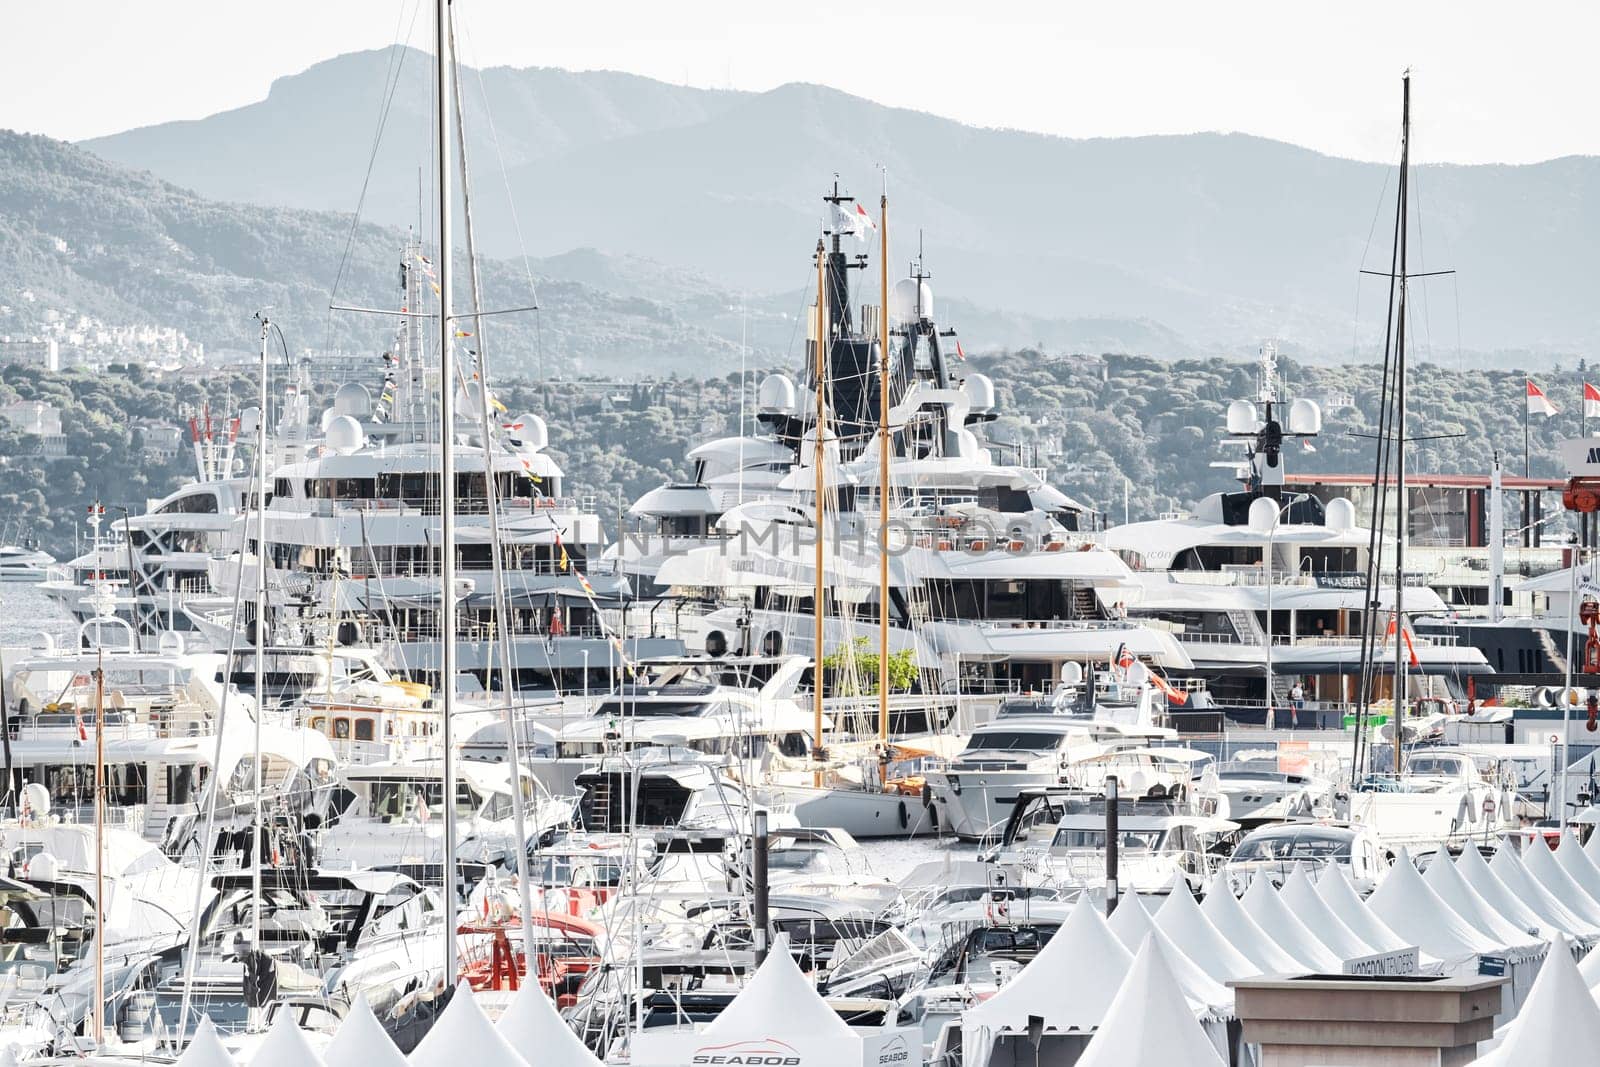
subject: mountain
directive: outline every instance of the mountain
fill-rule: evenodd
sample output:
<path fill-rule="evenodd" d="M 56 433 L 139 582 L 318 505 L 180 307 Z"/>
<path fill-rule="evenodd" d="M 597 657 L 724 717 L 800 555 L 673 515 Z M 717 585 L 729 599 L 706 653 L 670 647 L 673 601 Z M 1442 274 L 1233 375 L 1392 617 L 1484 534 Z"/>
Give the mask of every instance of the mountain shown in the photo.
<path fill-rule="evenodd" d="M 463 72 L 477 219 L 490 254 L 558 256 L 580 247 L 699 274 L 729 293 L 801 292 L 825 186 L 836 172 L 872 205 L 884 163 L 891 187 L 896 269 L 910 260 L 916 233 L 939 291 L 1002 314 L 1034 316 L 1068 338 L 1173 339 L 1184 350 L 1240 351 L 1271 335 L 1324 359 L 1350 357 L 1353 320 L 1362 319 L 1362 337 L 1380 334 L 1384 283 L 1357 271 L 1386 269 L 1394 184 L 1391 169 L 1244 135 L 1211 134 L 1080 140 L 964 125 L 929 114 L 884 106 L 820 86 L 793 83 L 760 93 L 685 88 L 616 73 L 499 69 Z M 1600 240 L 1600 158 L 1576 157 L 1523 166 L 1430 165 L 1413 168 L 1412 270 L 1456 269 L 1457 275 L 1418 283 L 1419 340 L 1492 363 L 1500 350 L 1525 352 L 1540 360 L 1592 349 L 1600 339 L 1600 317 L 1586 291 Z M 378 116 L 389 99 L 362 216 L 403 225 L 417 215 L 416 175 L 427 159 L 428 57 L 398 49 L 341 56 L 274 83 L 265 101 L 204 119 L 134 130 L 86 143 L 96 153 L 222 199 L 352 211 L 363 187 Z"/>

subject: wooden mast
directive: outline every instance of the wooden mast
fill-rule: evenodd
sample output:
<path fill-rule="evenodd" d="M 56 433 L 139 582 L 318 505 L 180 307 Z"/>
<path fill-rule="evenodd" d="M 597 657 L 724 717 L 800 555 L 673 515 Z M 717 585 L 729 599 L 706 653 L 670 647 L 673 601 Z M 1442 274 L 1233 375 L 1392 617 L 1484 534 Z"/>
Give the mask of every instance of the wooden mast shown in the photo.
<path fill-rule="evenodd" d="M 1399 778 L 1403 770 L 1407 651 L 1404 609 L 1404 561 L 1408 530 L 1406 467 L 1407 421 L 1406 373 L 1407 256 L 1410 104 L 1410 69 L 1403 76 L 1402 140 L 1398 184 L 1399 207 L 1398 302 L 1395 327 L 1396 345 L 1395 375 L 1396 385 L 1395 451 L 1396 455 L 1396 540 L 1394 605 L 1395 637 L 1393 749 L 1395 775 Z"/>
<path fill-rule="evenodd" d="M 890 377 L 887 201 L 886 185 L 880 197 L 880 333 L 879 519 L 880 560 L 879 565 L 879 640 L 878 679 L 879 699 L 878 736 L 880 743 L 886 745 L 889 733 L 889 526 L 890 459 L 891 447 L 890 422 Z M 880 775 L 887 774 L 887 759 L 880 761 Z"/>
<path fill-rule="evenodd" d="M 816 504 L 814 610 L 813 730 L 814 787 L 822 786 L 822 761 L 825 755 L 822 742 L 823 724 L 825 587 L 824 566 L 825 468 L 826 380 L 830 330 L 826 284 L 827 251 L 824 242 L 820 237 L 817 246 L 817 282 L 815 356 L 816 401 L 814 455 Z"/>

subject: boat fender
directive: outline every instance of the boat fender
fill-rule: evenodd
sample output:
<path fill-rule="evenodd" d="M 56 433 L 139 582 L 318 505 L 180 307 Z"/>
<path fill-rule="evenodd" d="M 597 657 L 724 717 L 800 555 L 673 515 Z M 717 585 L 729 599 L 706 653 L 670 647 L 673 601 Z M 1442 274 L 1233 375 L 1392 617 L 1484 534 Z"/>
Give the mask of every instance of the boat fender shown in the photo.
<path fill-rule="evenodd" d="M 909 825 L 909 815 L 907 806 L 904 800 L 898 802 L 898 813 L 900 826 L 902 830 L 908 829 Z"/>
<path fill-rule="evenodd" d="M 932 829 L 936 831 L 939 829 L 939 813 L 937 807 L 930 807 L 929 812 Z"/>
<path fill-rule="evenodd" d="M 925 781 L 921 790 L 921 802 L 924 809 L 930 808 L 932 804 L 932 792 L 931 785 Z"/>
<path fill-rule="evenodd" d="M 949 780 L 952 793 L 957 796 L 960 796 L 962 792 L 961 780 L 958 775 L 950 775 Z"/>

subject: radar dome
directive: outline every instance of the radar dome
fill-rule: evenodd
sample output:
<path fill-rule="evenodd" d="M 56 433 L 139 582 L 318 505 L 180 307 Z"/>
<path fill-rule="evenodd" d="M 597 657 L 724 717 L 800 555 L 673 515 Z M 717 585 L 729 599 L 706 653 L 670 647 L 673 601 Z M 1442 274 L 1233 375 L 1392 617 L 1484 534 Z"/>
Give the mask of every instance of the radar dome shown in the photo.
<path fill-rule="evenodd" d="M 1227 409 L 1227 429 L 1229 434 L 1253 434 L 1259 429 L 1257 412 L 1254 403 L 1244 400 L 1234 400 Z"/>
<path fill-rule="evenodd" d="M 333 409 L 337 414 L 350 416 L 358 420 L 364 419 L 370 416 L 372 408 L 371 394 L 365 386 L 357 382 L 347 382 L 338 389 L 334 398 Z"/>
<path fill-rule="evenodd" d="M 1278 501 L 1270 497 L 1262 496 L 1251 502 L 1248 513 L 1248 523 L 1251 529 L 1259 533 L 1269 533 L 1277 526 L 1280 506 Z"/>
<path fill-rule="evenodd" d="M 548 431 L 546 423 L 540 416 L 530 413 L 523 413 L 510 423 L 512 436 L 522 443 L 525 448 L 536 451 L 548 446 Z"/>
<path fill-rule="evenodd" d="M 1308 399 L 1297 399 L 1291 404 L 1288 420 L 1289 432 L 1295 434 L 1317 434 L 1321 432 L 1322 424 L 1320 408 L 1316 402 Z"/>
<path fill-rule="evenodd" d="M 243 409 L 240 413 L 240 436 L 247 438 L 253 437 L 259 428 L 260 414 L 260 408 L 256 406 L 251 406 Z"/>
<path fill-rule="evenodd" d="M 763 411 L 786 413 L 794 413 L 797 409 L 797 393 L 795 384 L 788 376 L 781 374 L 767 376 L 761 383 L 758 390 L 758 408 Z"/>
<path fill-rule="evenodd" d="M 988 376 L 981 374 L 972 374 L 966 381 L 964 389 L 973 412 L 988 412 L 995 407 L 995 389 L 992 381 Z"/>
<path fill-rule="evenodd" d="M 890 297 L 890 315 L 891 323 L 910 323 L 925 319 L 933 319 L 933 301 L 931 287 L 925 282 L 920 282 L 916 279 L 903 279 L 896 283 Z"/>
<path fill-rule="evenodd" d="M 33 819 L 42 819 L 48 815 L 51 809 L 51 796 L 48 788 L 42 783 L 30 782 L 24 785 L 22 792 L 23 804 Z"/>
<path fill-rule="evenodd" d="M 37 881 L 48 883 L 55 882 L 59 875 L 59 862 L 55 856 L 45 850 L 33 855 L 28 861 L 26 866 L 27 878 Z"/>
<path fill-rule="evenodd" d="M 1084 674 L 1082 665 L 1075 661 L 1067 661 L 1062 664 L 1060 675 L 1062 683 L 1068 687 L 1076 687 L 1082 684 Z"/>
<path fill-rule="evenodd" d="M 180 656 L 186 652 L 186 643 L 183 634 L 173 631 L 164 631 L 158 639 L 158 649 L 161 654 Z"/>
<path fill-rule="evenodd" d="M 1354 505 L 1349 499 L 1340 497 L 1328 502 L 1325 512 L 1325 527 L 1336 530 L 1346 531 L 1356 528 L 1356 514 Z"/>
<path fill-rule="evenodd" d="M 325 432 L 326 442 L 330 449 L 339 455 L 349 455 L 360 449 L 364 443 L 365 436 L 360 424 L 353 418 L 347 415 L 336 415 L 327 424 Z"/>
<path fill-rule="evenodd" d="M 1126 675 L 1129 684 L 1137 686 L 1145 684 L 1149 680 L 1150 674 L 1149 668 L 1141 661 L 1135 660 L 1127 667 Z"/>

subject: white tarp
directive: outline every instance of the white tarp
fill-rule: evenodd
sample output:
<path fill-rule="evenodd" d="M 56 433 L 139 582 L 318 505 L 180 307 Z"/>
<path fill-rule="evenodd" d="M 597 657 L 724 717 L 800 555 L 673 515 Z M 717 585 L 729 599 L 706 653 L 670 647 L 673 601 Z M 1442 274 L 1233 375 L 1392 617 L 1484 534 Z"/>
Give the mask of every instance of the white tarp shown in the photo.
<path fill-rule="evenodd" d="M 1568 830 L 1563 836 L 1561 847 L 1556 850 L 1556 858 L 1563 868 L 1573 879 L 1593 900 L 1600 902 L 1600 869 L 1584 850 L 1572 831 Z"/>
<path fill-rule="evenodd" d="M 1456 858 L 1455 867 L 1466 882 L 1493 908 L 1519 929 L 1528 930 L 1535 936 L 1547 941 L 1562 930 L 1560 925 L 1542 916 L 1521 899 L 1518 894 L 1502 881 L 1476 848 L 1467 848 Z"/>
<path fill-rule="evenodd" d="M 1469 968 L 1475 973 L 1478 955 L 1499 953 L 1501 947 L 1453 910 L 1430 889 L 1408 857 L 1402 852 L 1377 889 L 1366 902 L 1371 911 L 1402 936 L 1416 944 L 1426 953 L 1442 961 L 1447 971 L 1454 972 Z"/>
<path fill-rule="evenodd" d="M 1344 958 L 1331 951 L 1289 908 L 1279 896 L 1264 873 L 1258 872 L 1240 901 L 1241 905 L 1259 927 L 1283 949 L 1299 961 L 1303 969 L 1313 973 L 1338 974 L 1343 970 Z"/>
<path fill-rule="evenodd" d="M 1202 912 L 1183 876 L 1177 875 L 1166 900 L 1157 911 L 1154 921 L 1180 951 L 1189 957 L 1217 982 L 1225 984 L 1231 980 L 1255 977 L 1263 973 L 1221 933 Z"/>
<path fill-rule="evenodd" d="M 1519 928 L 1469 884 L 1455 864 L 1441 850 L 1422 878 L 1440 899 L 1487 938 L 1499 942 L 1508 954 L 1531 956 L 1542 954 L 1545 949 L 1544 940 Z"/>
<path fill-rule="evenodd" d="M 1252 919 L 1229 890 L 1221 878 L 1213 880 L 1212 887 L 1201 906 L 1201 911 L 1222 935 L 1263 974 L 1278 975 L 1302 973 L 1304 969 L 1293 956 L 1281 949 Z"/>
<path fill-rule="evenodd" d="M 409 1056 L 410 1067 L 460 1067 L 463 1063 L 476 1067 L 528 1067 L 528 1063 L 493 1026 L 476 1000 L 469 985 L 462 981 L 438 1018 Z M 353 1064 L 335 1064 L 330 1067 L 360 1067 Z"/>
<path fill-rule="evenodd" d="M 1551 946 L 1551 950 L 1519 1014 L 1498 1033 L 1487 1053 L 1473 1062 L 1480 1067 L 1545 1067 L 1588 1062 L 1595 1049 L 1600 1049 L 1600 1008 L 1583 982 L 1565 939 L 1558 934 Z"/>
<path fill-rule="evenodd" d="M 1528 873 L 1570 912 L 1589 925 L 1600 931 L 1600 907 L 1560 864 L 1541 835 L 1536 835 L 1528 845 L 1522 858 Z"/>
<path fill-rule="evenodd" d="M 1578 939 L 1591 939 L 1600 935 L 1600 930 L 1573 913 L 1534 879 L 1511 847 L 1499 848 L 1488 866 L 1500 881 L 1542 919 L 1571 937 Z"/>
<path fill-rule="evenodd" d="M 1397 932 L 1371 911 L 1356 890 L 1343 866 L 1335 863 L 1324 867 L 1318 878 L 1316 886 L 1317 894 L 1335 915 L 1364 941 L 1385 952 L 1400 951 L 1415 944 Z"/>
<path fill-rule="evenodd" d="M 497 1030 L 523 1057 L 539 1067 L 601 1067 L 601 1062 L 562 1019 L 548 996 L 537 982 L 525 981 L 495 1024 Z"/>
<path fill-rule="evenodd" d="M 1340 918 L 1319 895 L 1304 865 L 1297 863 L 1278 892 L 1282 901 L 1304 925 L 1315 932 L 1320 940 L 1335 954 L 1347 961 L 1380 954 L 1384 950 L 1365 941 Z"/>
<path fill-rule="evenodd" d="M 1190 1010 L 1159 934 L 1147 939 L 1139 951 L 1130 972 L 1110 1004 L 1103 1023 L 1077 1063 L 1077 1067 L 1223 1067 L 1225 1063 Z"/>
<path fill-rule="evenodd" d="M 1161 945 L 1166 961 L 1179 985 L 1192 1002 L 1196 1013 L 1224 1017 L 1233 1015 L 1234 1005 L 1232 991 L 1209 976 L 1200 966 L 1183 954 L 1157 926 L 1136 894 L 1130 894 L 1122 899 L 1108 923 L 1111 930 L 1126 947 L 1142 946 L 1152 936 Z"/>

